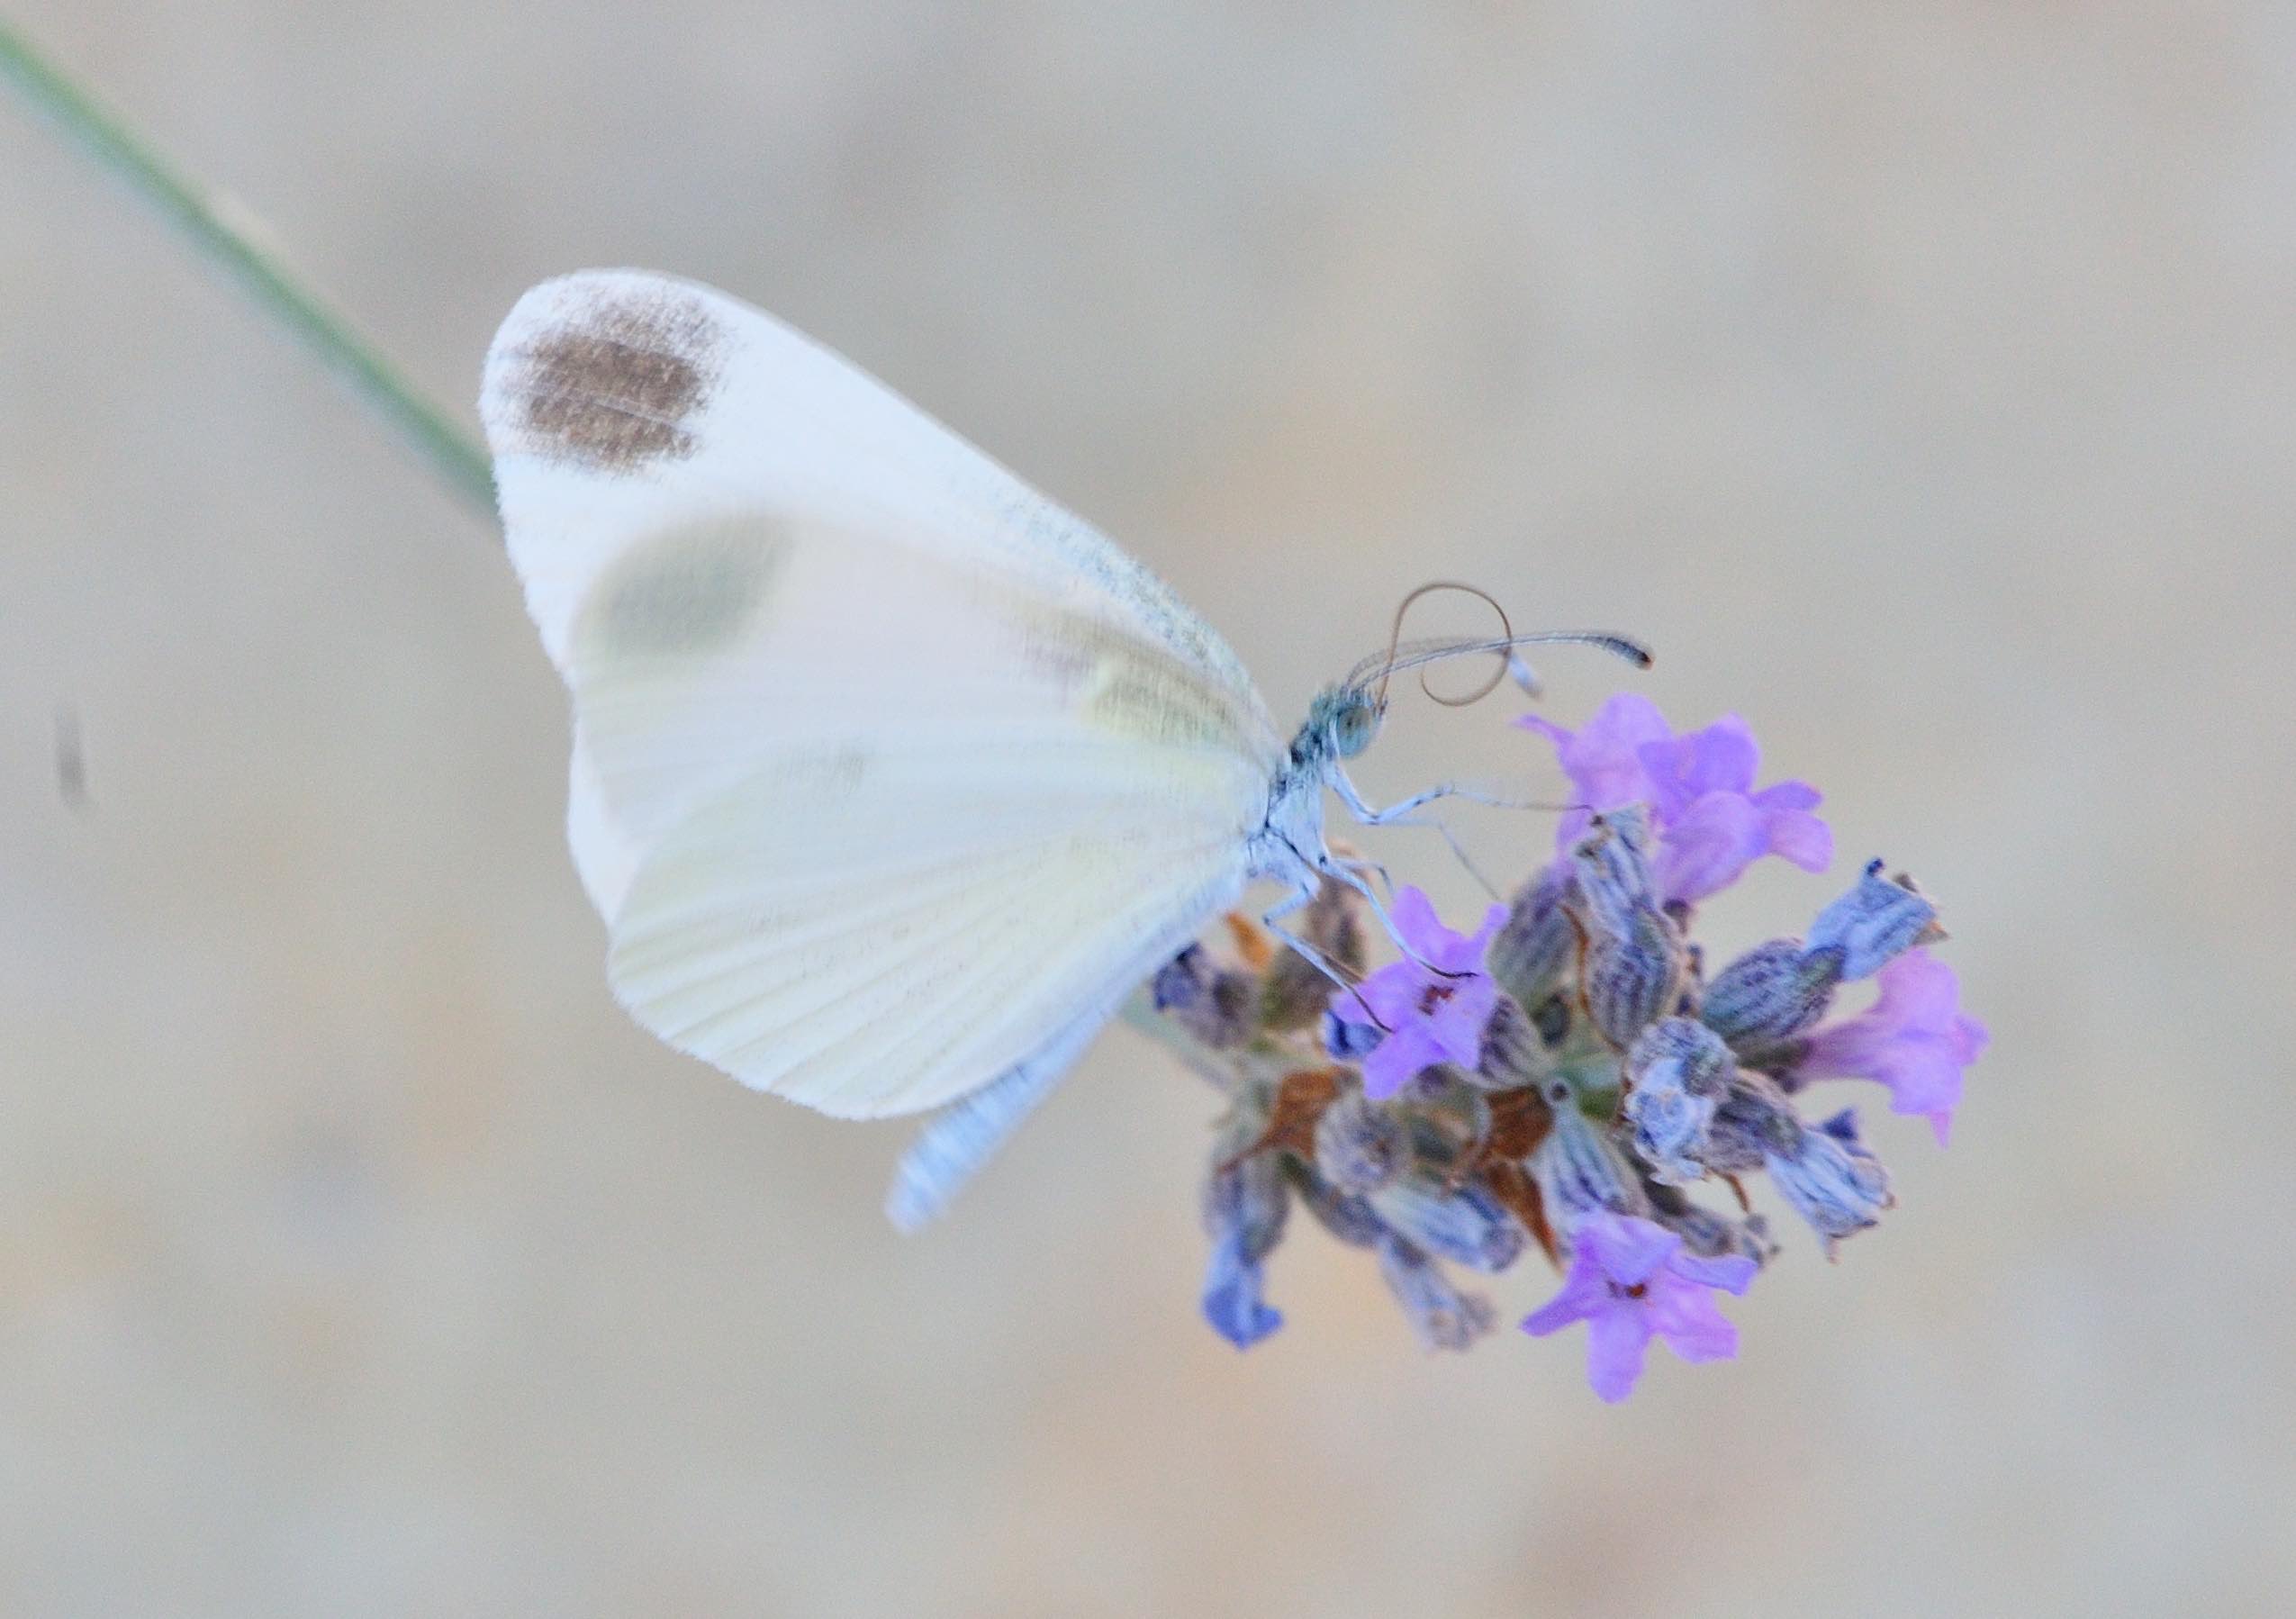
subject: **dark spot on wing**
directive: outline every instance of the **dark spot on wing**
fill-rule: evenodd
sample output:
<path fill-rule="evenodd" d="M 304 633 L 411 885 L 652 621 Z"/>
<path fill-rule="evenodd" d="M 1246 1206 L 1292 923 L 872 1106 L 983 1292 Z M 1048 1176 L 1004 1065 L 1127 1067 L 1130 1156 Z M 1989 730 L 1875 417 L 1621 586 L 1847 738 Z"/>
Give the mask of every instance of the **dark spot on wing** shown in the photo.
<path fill-rule="evenodd" d="M 574 311 L 520 353 L 522 370 L 511 385 L 537 453 L 563 455 L 596 470 L 626 472 L 654 461 L 692 455 L 698 442 L 688 424 L 716 383 L 723 336 L 716 320 L 701 301 L 679 288 L 619 289 Z"/>
<path fill-rule="evenodd" d="M 756 520 L 734 520 L 706 522 L 664 532 L 631 550 L 601 578 L 587 600 L 582 633 L 593 656 L 654 659 L 704 656 L 719 651 L 739 638 L 770 598 L 789 548 L 787 536 L 773 525 Z"/>

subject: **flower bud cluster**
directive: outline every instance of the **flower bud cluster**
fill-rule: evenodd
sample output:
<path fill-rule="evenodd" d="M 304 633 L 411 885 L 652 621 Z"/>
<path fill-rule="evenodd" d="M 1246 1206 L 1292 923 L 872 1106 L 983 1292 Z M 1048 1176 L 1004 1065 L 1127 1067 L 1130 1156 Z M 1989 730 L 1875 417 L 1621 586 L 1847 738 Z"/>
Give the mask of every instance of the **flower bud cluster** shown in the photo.
<path fill-rule="evenodd" d="M 1930 1117 L 1941 1136 L 1984 1031 L 1959 1011 L 1953 973 L 1923 948 L 1943 937 L 1931 900 L 1876 861 L 1797 937 L 1772 938 L 1708 972 L 1693 936 L 1695 904 L 1766 852 L 1821 867 L 1830 847 L 1813 791 L 1794 782 L 1754 791 L 1752 740 L 1733 719 L 1681 737 L 1618 699 L 1580 734 L 1541 723 L 1590 804 L 1549 862 L 1470 936 L 1444 927 L 1424 895 L 1406 888 L 1387 909 L 1406 954 L 1344 990 L 1240 920 L 1229 952 L 1193 945 L 1156 976 L 1154 1003 L 1222 1074 L 1229 1107 L 1216 1141 L 1204 1207 L 1212 1246 L 1203 1304 L 1211 1325 L 1241 1347 L 1259 1342 L 1282 1319 L 1265 1301 L 1267 1262 L 1286 1232 L 1293 1202 L 1342 1244 L 1369 1250 L 1414 1334 L 1429 1348 L 1463 1350 L 1496 1320 L 1490 1302 L 1451 1281 L 1446 1267 L 1497 1275 L 1535 1245 L 1565 1276 L 1562 1292 L 1523 1323 L 1535 1334 L 1589 1322 L 1590 1379 L 1607 1399 L 1631 1389 L 1653 1337 L 1694 1361 L 1734 1353 L 1736 1328 L 1713 1307 L 1716 1293 L 1739 1293 L 1778 1250 L 1749 1189 L 1765 1181 L 1829 1254 L 1893 1206 L 1889 1178 L 1846 1109 L 1812 1124 L 1798 1105 L 1813 1081 L 1855 1076 L 1887 1085 L 1895 1110 Z M 1306 940 L 1355 975 L 1386 923 L 1350 885 L 1331 880 L 1304 914 Z M 1869 1010 L 1829 1022 L 1842 988 L 1872 978 L 1881 992 Z"/>

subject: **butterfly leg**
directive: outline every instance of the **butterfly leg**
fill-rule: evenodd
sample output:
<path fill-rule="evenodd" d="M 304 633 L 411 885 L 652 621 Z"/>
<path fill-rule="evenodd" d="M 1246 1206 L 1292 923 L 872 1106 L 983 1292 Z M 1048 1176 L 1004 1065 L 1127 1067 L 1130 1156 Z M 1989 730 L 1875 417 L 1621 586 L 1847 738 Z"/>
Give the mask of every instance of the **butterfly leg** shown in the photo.
<path fill-rule="evenodd" d="M 1432 815 L 1416 814 L 1392 819 L 1383 823 L 1388 825 L 1433 828 L 1442 837 L 1457 862 L 1493 900 L 1504 902 L 1505 897 L 1471 858 L 1457 837 L 1443 820 Z"/>
<path fill-rule="evenodd" d="M 1427 824 L 1413 821 L 1408 818 L 1427 804 L 1449 797 L 1491 807 L 1505 809 L 1568 809 L 1568 805 L 1543 805 L 1531 800 L 1500 798 L 1462 783 L 1447 782 L 1380 810 L 1369 806 L 1344 771 L 1333 769 L 1327 780 L 1355 819 L 1367 826 Z"/>
<path fill-rule="evenodd" d="M 1306 871 L 1293 874 L 1293 890 L 1261 915 L 1260 923 L 1279 939 L 1316 968 L 1342 990 L 1353 990 L 1354 984 L 1342 968 L 1320 948 L 1283 925 L 1279 919 L 1308 907 L 1315 898 L 1319 886 Z M 1351 885 L 1360 884 L 1359 878 Z"/>
<path fill-rule="evenodd" d="M 1334 771 L 1331 779 L 1334 790 L 1353 816 L 1364 825 L 1427 827 L 1438 831 L 1461 866 L 1495 901 L 1505 898 L 1470 857 L 1454 833 L 1442 819 L 1422 812 L 1424 805 L 1450 796 L 1499 808 L 1534 808 L 1517 800 L 1501 800 L 1461 785 L 1449 782 L 1379 810 L 1369 807 L 1344 772 Z"/>
<path fill-rule="evenodd" d="M 1297 868 L 1289 874 L 1293 891 L 1261 916 L 1261 924 L 1274 936 L 1333 982 L 1335 986 L 1353 996 L 1370 1024 L 1384 1031 L 1389 1027 L 1363 998 L 1356 983 L 1360 974 L 1352 975 L 1323 950 L 1282 924 L 1280 918 L 1309 906 L 1320 891 L 1317 864 L 1298 857 Z M 1404 953 L 1415 960 L 1420 959 L 1397 931 L 1383 905 L 1362 881 L 1346 867 L 1356 863 L 1342 862 L 1325 853 L 1327 864 L 1319 869 L 1362 894 Z"/>
<path fill-rule="evenodd" d="M 1285 865 L 1263 873 L 1291 883 L 1291 891 L 1261 916 L 1262 925 L 1342 989 L 1354 990 L 1354 983 L 1319 949 L 1282 925 L 1279 919 L 1309 905 L 1319 890 L 1321 878 L 1326 875 L 1351 889 L 1361 897 L 1399 952 L 1410 962 L 1442 978 L 1467 976 L 1443 969 L 1429 962 L 1406 939 L 1389 909 L 1355 869 L 1365 863 L 1343 860 L 1321 847 L 1312 861 L 1288 844 L 1283 846 L 1288 858 Z M 1373 1015 L 1370 1020 L 1382 1028 L 1387 1026 Z"/>
<path fill-rule="evenodd" d="M 1439 967 L 1429 962 L 1405 937 L 1388 908 L 1351 867 L 1359 863 L 1341 861 L 1326 854 L 1322 870 L 1354 891 L 1363 899 L 1391 940 L 1406 959 L 1428 972 L 1442 978 L 1459 978 L 1469 975 Z"/>

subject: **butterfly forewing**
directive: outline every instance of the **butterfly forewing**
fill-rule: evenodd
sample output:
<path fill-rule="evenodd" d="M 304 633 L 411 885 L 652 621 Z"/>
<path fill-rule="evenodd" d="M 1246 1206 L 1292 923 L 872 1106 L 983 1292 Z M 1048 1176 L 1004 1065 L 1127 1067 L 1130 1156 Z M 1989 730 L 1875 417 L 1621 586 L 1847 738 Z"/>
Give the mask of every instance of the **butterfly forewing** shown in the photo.
<path fill-rule="evenodd" d="M 1096 611 L 1198 666 L 1209 682 L 1250 696 L 1252 683 L 1232 649 L 1152 574 L 1107 539 L 859 368 L 757 309 L 701 285 L 640 271 L 589 271 L 542 284 L 520 299 L 490 348 L 481 402 L 514 556 L 547 647 L 560 663 L 575 601 L 634 536 L 719 514 L 729 505 L 899 536 L 913 551 L 947 553 L 965 566 L 1016 573 L 1053 599 L 1091 599 Z"/>
<path fill-rule="evenodd" d="M 1079 1017 L 1107 1007 L 1240 890 L 1280 746 L 1262 705 L 1226 647 L 1129 558 L 878 384 L 757 312 L 689 284 L 620 271 L 571 277 L 529 293 L 496 339 L 483 399 L 512 555 L 545 643 L 575 696 L 576 746 L 568 825 L 585 885 L 609 922 L 616 991 L 650 1029 L 753 1083 L 840 1115 L 909 1111 L 960 1095 L 1073 1036 Z"/>

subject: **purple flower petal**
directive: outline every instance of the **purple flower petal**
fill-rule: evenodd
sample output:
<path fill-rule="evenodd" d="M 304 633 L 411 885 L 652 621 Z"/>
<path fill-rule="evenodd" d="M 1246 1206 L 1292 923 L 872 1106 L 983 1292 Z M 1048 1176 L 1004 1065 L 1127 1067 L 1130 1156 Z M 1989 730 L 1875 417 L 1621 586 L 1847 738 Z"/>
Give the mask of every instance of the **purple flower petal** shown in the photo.
<path fill-rule="evenodd" d="M 1660 798 L 1654 807 L 1667 813 L 1709 792 L 1727 792 L 1742 798 L 1751 791 L 1759 760 L 1758 747 L 1742 719 L 1729 714 L 1709 727 L 1667 742 L 1646 744 L 1640 751 L 1640 760 Z"/>
<path fill-rule="evenodd" d="M 1827 870 L 1833 857 L 1833 839 L 1829 826 L 1804 808 L 1762 806 L 1767 818 L 1767 852 L 1777 855 L 1800 868 L 1814 873 Z M 1819 796 L 1812 791 L 1809 796 L 1814 803 Z M 1761 805 L 1760 794 L 1753 801 Z"/>
<path fill-rule="evenodd" d="M 1395 1030 L 1362 1060 L 1361 1068 L 1365 1095 L 1377 1101 L 1394 1097 L 1427 1068 L 1446 1060 L 1445 1053 L 1424 1024 L 1407 1018 L 1397 1024 Z"/>
<path fill-rule="evenodd" d="M 1627 1289 L 1645 1284 L 1681 1245 L 1680 1236 L 1650 1221 L 1629 1217 L 1597 1217 L 1586 1220 L 1572 1235 L 1574 1244 L 1589 1253 L 1609 1280 Z"/>
<path fill-rule="evenodd" d="M 1631 1394 L 1641 1372 L 1654 1329 L 1646 1313 L 1637 1309 L 1604 1312 L 1592 1317 L 1588 1324 L 1587 1377 L 1593 1390 L 1607 1403 L 1618 1403 Z"/>
<path fill-rule="evenodd" d="M 1652 1289 L 1648 1318 L 1651 1329 L 1678 1358 L 1691 1364 L 1734 1358 L 1738 1346 L 1737 1329 L 1721 1312 L 1708 1289 L 1674 1279 L 1670 1271 L 1667 1281 Z"/>
<path fill-rule="evenodd" d="M 1892 960 L 1876 976 L 1880 996 L 1868 1010 L 1812 1034 L 1798 1067 L 1807 1078 L 1851 1077 L 1876 1080 L 1890 1089 L 1894 1113 L 1930 1118 L 1941 1146 L 1948 1140 L 1951 1115 L 1962 1095 L 1964 1072 L 1984 1050 L 1989 1037 L 1982 1023 L 1959 1012 L 1957 978 L 1950 967 L 1918 948 Z"/>
<path fill-rule="evenodd" d="M 1496 1004 L 1498 991 L 1493 980 L 1479 974 L 1453 981 L 1447 998 L 1439 1001 L 1425 1020 L 1429 1034 L 1449 1062 L 1472 1067 L 1480 1056 L 1483 1032 Z"/>
<path fill-rule="evenodd" d="M 1373 1015 L 1391 1030 L 1399 1030 L 1417 1017 L 1425 976 L 1414 963 L 1399 963 L 1379 969 L 1360 984 L 1356 993 L 1336 991 L 1332 1003 L 1333 1011 L 1349 1021 L 1365 1021 L 1364 1008 L 1367 1004 Z"/>
<path fill-rule="evenodd" d="M 1663 832 L 1656 877 L 1661 899 L 1694 902 L 1727 887 L 1767 850 L 1767 822 L 1762 813 L 1745 796 L 1716 791 L 1701 797 L 1671 820 Z"/>
<path fill-rule="evenodd" d="M 1750 794 L 1754 803 L 1766 810 L 1782 811 L 1815 810 L 1822 800 L 1822 794 L 1813 787 L 1799 781 L 1788 780 Z"/>
<path fill-rule="evenodd" d="M 1415 887 L 1406 887 L 1397 893 L 1390 908 L 1390 913 L 1405 942 L 1423 955 L 1438 947 L 1449 935 L 1426 892 Z"/>
<path fill-rule="evenodd" d="M 1650 782 L 1641 756 L 1645 746 L 1670 742 L 1673 733 L 1655 703 L 1633 693 L 1618 693 L 1607 700 L 1562 750 L 1562 764 L 1596 810 L 1647 799 Z"/>
<path fill-rule="evenodd" d="M 1582 1249 L 1574 1257 L 1562 1286 L 1555 1297 L 1523 1318 L 1522 1329 L 1534 1336 L 1545 1336 L 1594 1316 L 1610 1298 L 1610 1286 L 1592 1256 Z"/>
<path fill-rule="evenodd" d="M 1444 927 L 1424 891 L 1406 887 L 1397 893 L 1391 910 L 1403 940 L 1438 972 L 1406 958 L 1379 969 L 1354 990 L 1335 991 L 1328 1006 L 1334 1019 L 1342 1026 L 1385 1027 L 1388 1032 L 1361 1059 L 1366 1095 L 1379 1100 L 1396 1095 L 1426 1068 L 1443 1062 L 1471 1066 L 1479 1059 L 1483 1032 L 1497 999 L 1497 986 L 1482 970 L 1486 952 L 1507 914 L 1504 905 L 1488 907 L 1478 931 L 1465 936 Z"/>
<path fill-rule="evenodd" d="M 1559 750 L 1569 744 L 1574 738 L 1574 732 L 1536 713 L 1527 713 L 1517 717 L 1512 723 L 1515 728 L 1531 731 L 1546 737 Z"/>
<path fill-rule="evenodd" d="M 1737 1254 L 1716 1257 L 1704 1257 L 1683 1253 L 1676 1255 L 1668 1268 L 1671 1272 L 1704 1287 L 1726 1291 L 1736 1297 L 1743 1295 L 1760 1268 L 1752 1258 Z"/>
<path fill-rule="evenodd" d="M 1577 734 L 1533 714 L 1523 716 L 1514 724 L 1548 737 L 1555 746 L 1559 763 L 1588 808 L 1596 811 L 1650 799 L 1650 785 L 1639 755 L 1645 745 L 1668 743 L 1673 734 L 1655 704 L 1634 693 L 1619 693 L 1607 700 Z M 1584 810 L 1566 818 L 1558 834 L 1559 849 L 1567 849 L 1585 830 L 1588 817 Z"/>
<path fill-rule="evenodd" d="M 1763 855 L 1776 855 L 1811 872 L 1825 869 L 1832 855 L 1830 830 L 1812 813 L 1822 797 L 1805 782 L 1789 781 L 1754 790 L 1761 755 L 1751 731 L 1739 716 L 1730 714 L 1700 730 L 1676 737 L 1649 700 L 1623 692 L 1609 699 L 1577 733 L 1533 714 L 1514 723 L 1548 738 L 1578 796 L 1595 812 L 1639 802 L 1648 805 L 1659 843 L 1655 862 L 1661 899 L 1693 902 L 1726 887 Z M 1591 816 L 1579 809 L 1563 816 L 1557 828 L 1558 849 L 1566 854 L 1586 834 Z"/>
<path fill-rule="evenodd" d="M 1261 1263 L 1244 1258 L 1242 1238 L 1232 1234 L 1216 1242 L 1210 1253 L 1201 1304 L 1207 1322 L 1238 1349 L 1248 1349 L 1280 1328 L 1282 1314 L 1265 1303 L 1261 1292 L 1263 1278 Z"/>

